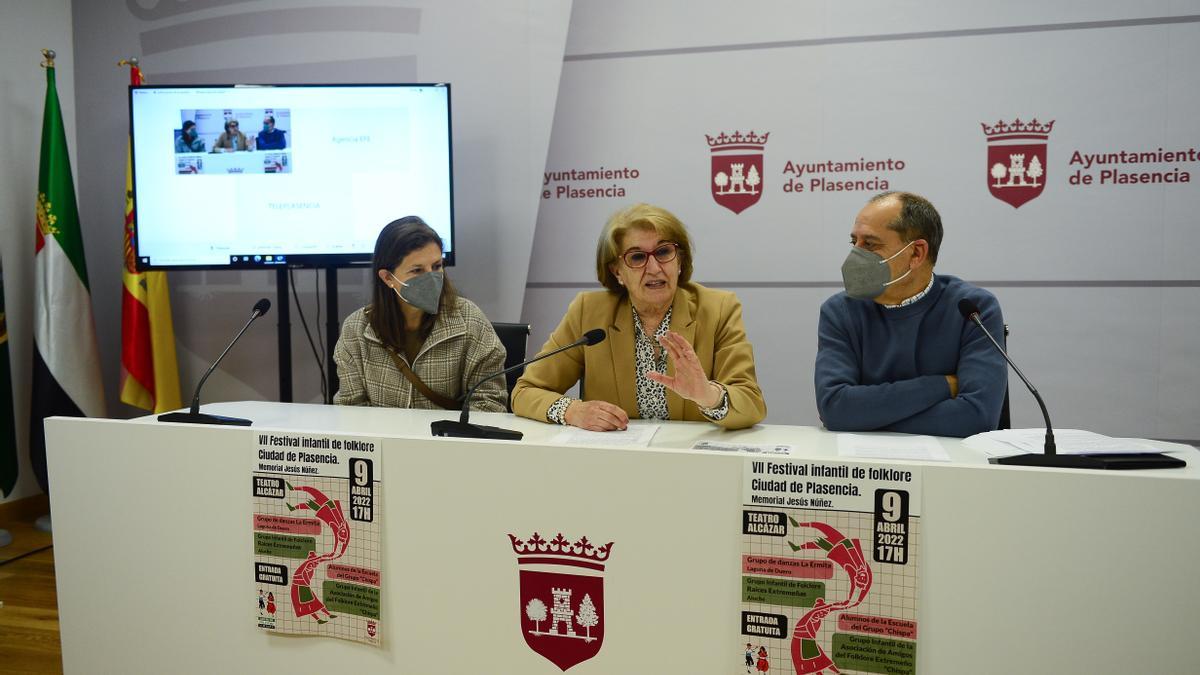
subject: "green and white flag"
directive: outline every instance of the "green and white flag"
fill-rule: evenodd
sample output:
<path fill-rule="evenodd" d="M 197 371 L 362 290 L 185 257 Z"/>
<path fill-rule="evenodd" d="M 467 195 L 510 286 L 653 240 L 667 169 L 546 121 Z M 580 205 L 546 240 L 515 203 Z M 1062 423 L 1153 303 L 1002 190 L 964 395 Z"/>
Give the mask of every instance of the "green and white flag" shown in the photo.
<path fill-rule="evenodd" d="M 36 212 L 37 220 L 35 260 L 34 334 L 30 442 L 33 469 L 43 490 L 48 491 L 43 420 L 50 416 L 104 416 L 105 404 L 84 251 L 63 122 L 56 87 L 53 60 L 48 56 L 46 64 L 47 86 L 44 112 Z"/>
<path fill-rule="evenodd" d="M 10 364 L 8 350 L 8 337 L 4 299 L 2 262 L 0 264 L 0 427 L 3 431 L 0 435 L 0 497 L 6 497 L 13 491 L 18 475 L 18 464 Z"/>

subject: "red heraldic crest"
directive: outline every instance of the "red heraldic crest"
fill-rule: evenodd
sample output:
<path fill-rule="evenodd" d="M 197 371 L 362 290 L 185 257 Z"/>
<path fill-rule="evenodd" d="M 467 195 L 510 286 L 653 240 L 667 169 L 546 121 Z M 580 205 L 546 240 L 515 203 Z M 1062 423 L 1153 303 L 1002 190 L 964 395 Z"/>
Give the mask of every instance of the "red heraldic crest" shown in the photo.
<path fill-rule="evenodd" d="M 999 120 L 995 125 L 981 124 L 988 143 L 987 166 L 988 187 L 993 196 L 1017 208 L 1040 195 L 1044 189 L 1047 176 L 1047 141 L 1055 120 L 1042 124 L 1035 118 L 1026 124 L 1017 117 L 1011 125 Z"/>
<path fill-rule="evenodd" d="M 758 134 L 752 131 L 746 134 L 736 131 L 731 135 L 722 132 L 716 137 L 706 135 L 711 154 L 711 167 L 709 184 L 714 200 L 720 205 L 738 214 L 758 202 L 762 194 L 764 177 L 763 152 L 770 132 Z"/>
<path fill-rule="evenodd" d="M 549 660 L 563 671 L 595 656 L 601 648 L 605 627 L 603 588 L 603 573 L 614 542 L 596 548 L 585 536 L 573 544 L 560 533 L 552 540 L 545 540 L 536 531 L 529 539 L 523 540 L 508 534 L 513 550 L 517 554 L 520 587 L 519 598 L 519 624 L 523 638 L 532 650 Z"/>

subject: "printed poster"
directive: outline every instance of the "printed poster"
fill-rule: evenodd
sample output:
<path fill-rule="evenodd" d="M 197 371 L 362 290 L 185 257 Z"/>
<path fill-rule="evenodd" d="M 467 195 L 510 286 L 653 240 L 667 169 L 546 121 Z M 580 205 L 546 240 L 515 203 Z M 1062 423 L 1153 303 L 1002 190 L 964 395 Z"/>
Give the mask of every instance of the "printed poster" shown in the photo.
<path fill-rule="evenodd" d="M 380 642 L 381 554 L 381 444 L 380 439 L 303 433 L 261 432 L 252 436 L 253 454 L 252 480 L 254 557 L 255 615 L 257 628 L 278 633 L 334 637 L 378 646 Z"/>
<path fill-rule="evenodd" d="M 742 512 L 741 613 L 736 673 L 804 675 L 822 673 L 882 673 L 902 675 L 916 673 L 918 577 L 920 558 L 920 469 L 915 467 L 748 457 L 745 464 Z"/>

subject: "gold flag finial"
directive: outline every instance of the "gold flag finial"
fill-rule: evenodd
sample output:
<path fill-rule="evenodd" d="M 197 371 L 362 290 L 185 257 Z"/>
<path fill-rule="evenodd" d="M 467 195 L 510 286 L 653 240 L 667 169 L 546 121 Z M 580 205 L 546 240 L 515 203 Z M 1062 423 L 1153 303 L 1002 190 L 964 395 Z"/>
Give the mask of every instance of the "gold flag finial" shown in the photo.
<path fill-rule="evenodd" d="M 45 68 L 54 68 L 55 66 L 54 60 L 56 57 L 56 53 L 54 50 L 46 49 L 41 50 L 44 60 L 40 65 Z"/>
<path fill-rule="evenodd" d="M 117 63 L 118 66 L 131 66 L 135 67 L 139 65 L 138 57 L 132 56 L 131 57 L 124 59 L 119 60 Z"/>

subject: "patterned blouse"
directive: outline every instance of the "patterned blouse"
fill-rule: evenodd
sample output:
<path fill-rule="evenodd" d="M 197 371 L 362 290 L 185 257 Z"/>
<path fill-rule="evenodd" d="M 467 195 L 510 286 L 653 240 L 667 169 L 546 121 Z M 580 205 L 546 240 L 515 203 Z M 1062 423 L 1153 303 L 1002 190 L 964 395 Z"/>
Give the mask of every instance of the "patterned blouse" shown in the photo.
<path fill-rule="evenodd" d="M 668 420 L 669 416 L 665 386 L 648 378 L 645 374 L 650 371 L 666 373 L 668 364 L 667 349 L 661 349 L 656 357 L 656 346 L 669 329 L 673 309 L 669 308 L 652 339 L 646 336 L 637 311 L 633 308 L 633 322 L 635 327 L 636 395 L 639 416 L 643 419 Z M 565 425 L 565 411 L 575 399 L 564 395 L 547 410 L 548 421 Z M 729 414 L 728 393 L 720 383 L 716 383 L 723 391 L 721 402 L 716 408 L 699 408 L 703 414 L 713 420 L 721 420 Z"/>

